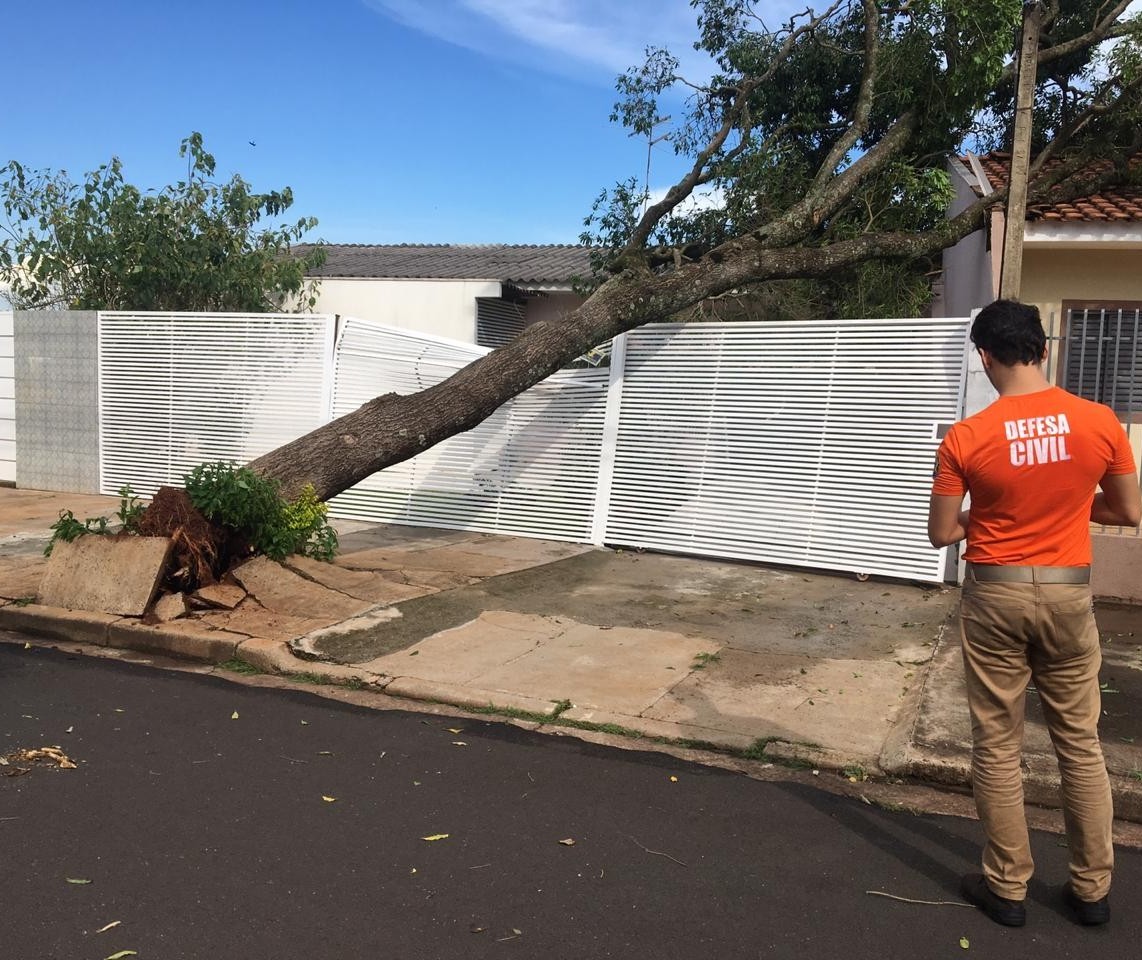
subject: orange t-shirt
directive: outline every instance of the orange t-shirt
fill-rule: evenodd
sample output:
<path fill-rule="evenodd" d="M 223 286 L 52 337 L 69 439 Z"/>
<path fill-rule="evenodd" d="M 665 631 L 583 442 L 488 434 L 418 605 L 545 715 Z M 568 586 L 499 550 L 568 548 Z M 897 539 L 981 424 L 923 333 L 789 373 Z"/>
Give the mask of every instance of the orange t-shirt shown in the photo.
<path fill-rule="evenodd" d="M 1097 484 L 1105 475 L 1134 473 L 1135 463 L 1127 434 L 1111 409 L 1054 387 L 1030 394 L 1002 397 L 980 412 L 954 425 L 941 443 L 937 457 L 937 470 L 932 492 L 937 495 L 961 496 L 970 491 L 971 501 L 965 560 L 981 564 L 1083 566 L 1091 564 L 1090 511 Z"/>

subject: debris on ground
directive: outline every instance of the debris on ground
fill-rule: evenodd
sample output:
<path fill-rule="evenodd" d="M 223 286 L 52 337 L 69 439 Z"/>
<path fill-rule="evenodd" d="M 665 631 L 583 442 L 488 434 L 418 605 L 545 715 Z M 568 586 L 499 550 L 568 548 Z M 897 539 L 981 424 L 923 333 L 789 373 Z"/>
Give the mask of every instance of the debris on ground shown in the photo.
<path fill-rule="evenodd" d="M 65 754 L 59 745 L 39 748 L 21 749 L 0 757 L 0 774 L 11 777 L 19 776 L 31 772 L 32 766 L 21 766 L 27 764 L 35 765 L 40 764 L 54 765 L 59 769 L 76 769 L 78 765 Z"/>

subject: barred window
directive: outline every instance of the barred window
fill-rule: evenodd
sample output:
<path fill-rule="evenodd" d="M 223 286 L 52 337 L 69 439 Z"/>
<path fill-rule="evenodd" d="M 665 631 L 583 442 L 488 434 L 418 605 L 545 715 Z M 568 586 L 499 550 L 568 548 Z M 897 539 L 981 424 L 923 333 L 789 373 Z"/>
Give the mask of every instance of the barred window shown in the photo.
<path fill-rule="evenodd" d="M 1142 412 L 1142 303 L 1123 304 L 1084 304 L 1080 306 L 1063 304 L 1066 321 L 1063 362 L 1060 368 L 1062 385 L 1068 391 L 1085 398 L 1108 405 L 1123 417 Z"/>

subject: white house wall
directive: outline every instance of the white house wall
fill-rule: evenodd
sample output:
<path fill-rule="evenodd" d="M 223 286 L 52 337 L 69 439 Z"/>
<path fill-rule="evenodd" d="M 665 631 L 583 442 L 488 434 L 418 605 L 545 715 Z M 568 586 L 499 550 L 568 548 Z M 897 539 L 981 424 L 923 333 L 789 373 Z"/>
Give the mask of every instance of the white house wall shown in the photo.
<path fill-rule="evenodd" d="M 397 328 L 474 344 L 477 332 L 476 303 L 478 297 L 500 297 L 502 285 L 497 281 L 463 280 L 425 280 L 361 278 L 323 278 L 314 312 L 357 317 Z"/>
<path fill-rule="evenodd" d="M 969 316 L 973 310 L 981 307 L 994 300 L 991 252 L 988 251 L 986 230 L 977 230 L 943 252 L 944 289 L 941 307 L 933 312 L 940 316 L 957 317 Z M 953 171 L 952 181 L 957 191 L 948 215 L 955 216 L 971 205 L 977 198 L 970 185 Z"/>

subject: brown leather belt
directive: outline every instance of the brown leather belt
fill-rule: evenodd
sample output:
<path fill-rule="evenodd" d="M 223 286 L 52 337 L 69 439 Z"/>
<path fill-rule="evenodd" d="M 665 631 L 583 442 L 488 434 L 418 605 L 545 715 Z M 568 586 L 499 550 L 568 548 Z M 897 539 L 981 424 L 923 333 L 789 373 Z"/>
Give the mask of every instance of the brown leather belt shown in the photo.
<path fill-rule="evenodd" d="M 969 563 L 968 568 L 976 582 L 1000 582 L 1056 584 L 1086 584 L 1090 582 L 1090 568 L 1086 566 L 1040 566 L 992 565 Z"/>

